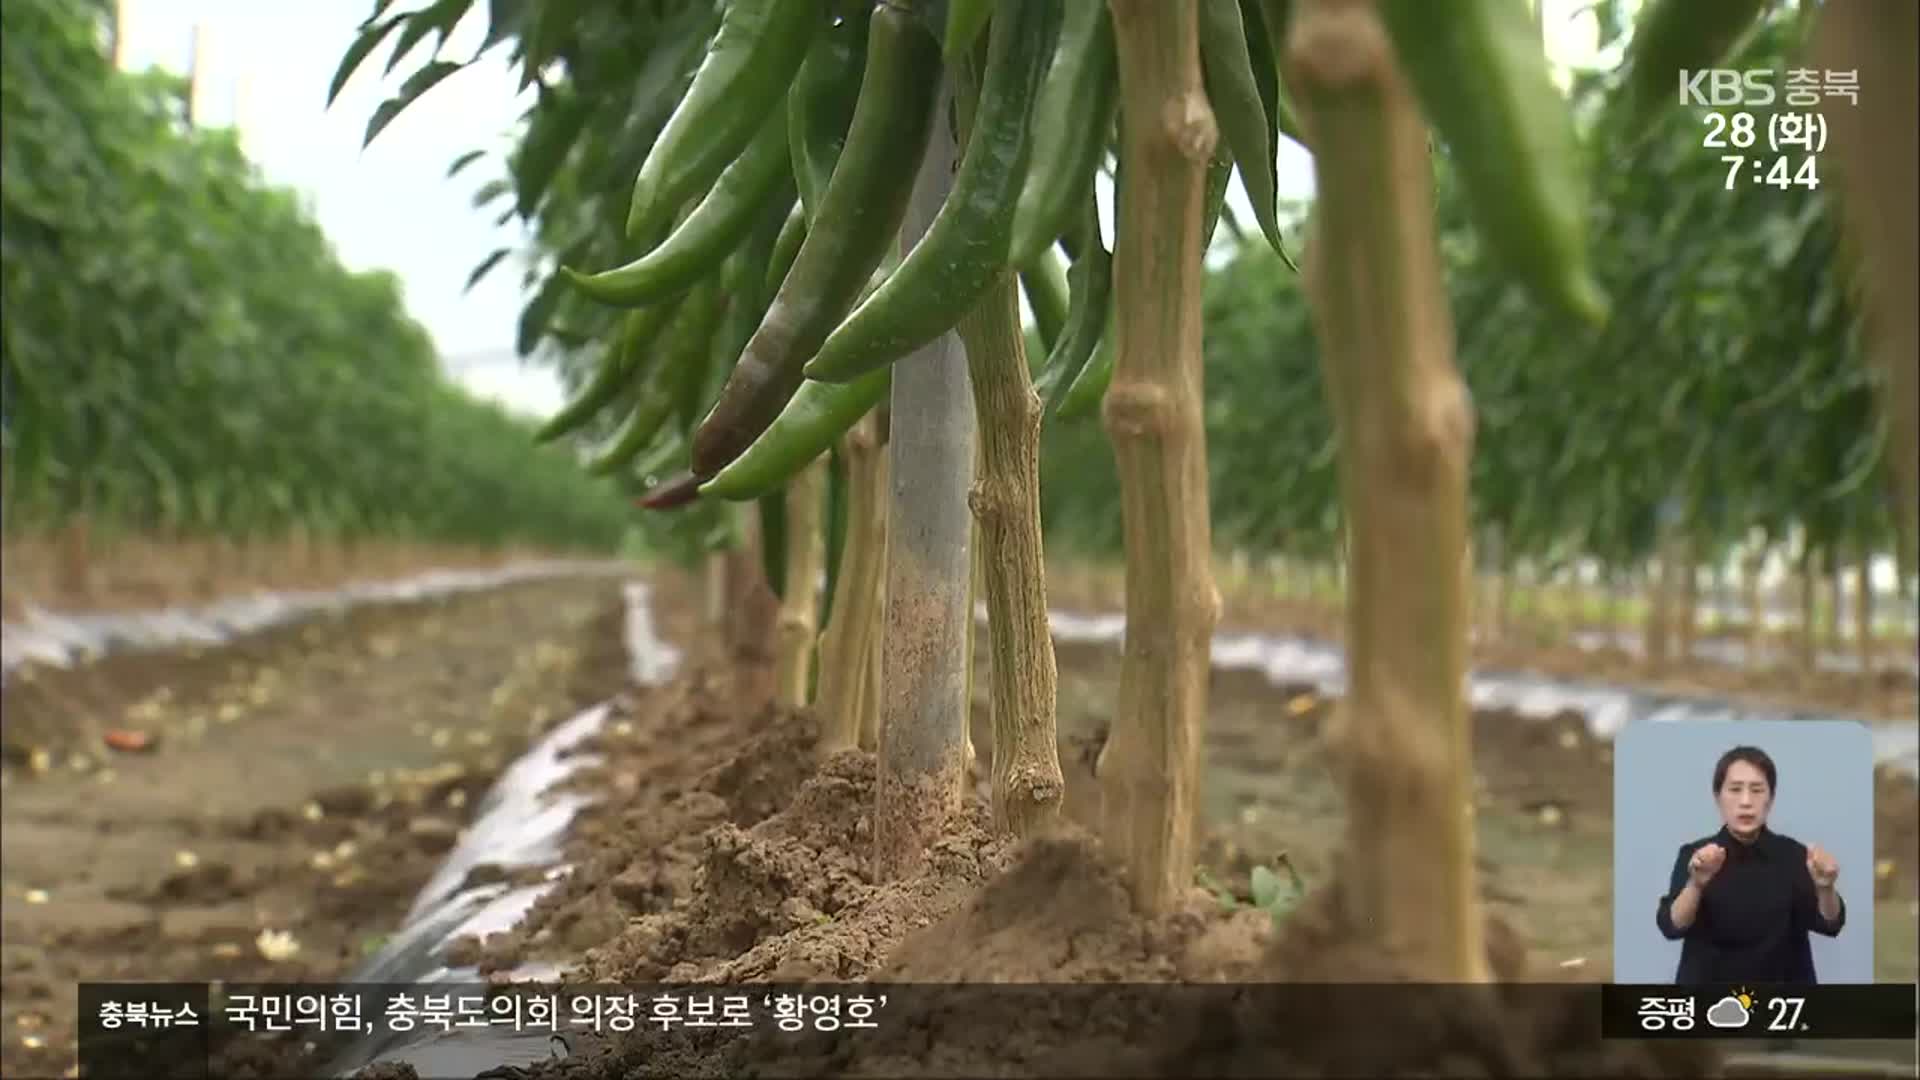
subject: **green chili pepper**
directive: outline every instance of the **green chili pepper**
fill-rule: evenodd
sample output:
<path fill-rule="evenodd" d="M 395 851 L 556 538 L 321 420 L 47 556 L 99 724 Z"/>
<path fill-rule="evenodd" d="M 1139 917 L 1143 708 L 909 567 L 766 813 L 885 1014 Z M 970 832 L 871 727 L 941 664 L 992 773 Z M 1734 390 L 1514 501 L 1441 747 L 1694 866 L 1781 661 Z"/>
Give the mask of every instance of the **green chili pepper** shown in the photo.
<path fill-rule="evenodd" d="M 639 502 L 642 507 L 652 510 L 669 510 L 683 508 L 697 500 L 699 493 L 699 481 L 691 472 L 683 471 L 649 489 Z"/>
<path fill-rule="evenodd" d="M 637 478 L 646 490 L 650 490 L 669 479 L 678 472 L 680 463 L 684 461 L 686 451 L 685 440 L 676 433 L 669 431 L 666 437 L 657 441 L 655 445 L 644 454 L 632 468 L 632 475 Z"/>
<path fill-rule="evenodd" d="M 1115 315 L 1110 294 L 1097 344 L 1089 362 L 1066 390 L 1054 414 L 1063 421 L 1078 420 L 1098 410 L 1114 374 L 1116 344 Z"/>
<path fill-rule="evenodd" d="M 826 522 L 826 577 L 818 623 L 822 628 L 830 625 L 833 598 L 837 585 L 848 528 L 848 479 L 846 462 L 840 452 L 840 444 L 836 440 L 829 452 Z"/>
<path fill-rule="evenodd" d="M 1254 4 L 1243 1 L 1243 10 L 1248 27 L 1248 39 L 1258 72 L 1262 52 L 1274 72 L 1273 123 L 1279 132 L 1303 147 L 1307 147 L 1307 140 L 1280 73 L 1283 67 L 1281 60 L 1286 54 L 1286 37 L 1291 14 L 1291 0 L 1260 0 L 1257 6 L 1266 47 L 1262 50 L 1254 50 L 1257 35 L 1253 27 Z"/>
<path fill-rule="evenodd" d="M 759 327 L 778 284 L 768 284 L 766 269 L 776 258 L 776 249 L 797 211 L 797 205 L 774 202 L 764 207 L 762 217 L 724 266 L 722 278 L 728 305 L 721 332 L 715 340 L 715 361 L 723 381 Z"/>
<path fill-rule="evenodd" d="M 1767 0 L 1653 0 L 1643 10 L 1632 33 L 1626 58 L 1627 72 L 1621 91 L 1631 129 L 1637 134 L 1675 102 L 1678 76 L 1682 70 L 1711 68 L 1733 51 L 1740 38 L 1758 19 L 1767 6 Z"/>
<path fill-rule="evenodd" d="M 760 550 L 763 572 L 771 589 L 776 596 L 784 598 L 787 539 L 786 490 L 782 488 L 767 493 L 756 501 L 760 525 Z"/>
<path fill-rule="evenodd" d="M 779 488 L 837 441 L 885 396 L 890 386 L 891 367 L 881 367 L 845 383 L 804 381 L 779 415 L 750 447 L 700 488 L 702 495 L 735 501 L 752 500 Z"/>
<path fill-rule="evenodd" d="M 580 390 L 536 430 L 533 437 L 536 444 L 546 444 L 569 433 L 588 420 L 616 397 L 626 384 L 632 352 L 617 340 L 605 345 L 592 373 Z M 653 309 L 637 309 L 628 313 L 627 324 L 629 328 L 635 318 L 653 313 Z"/>
<path fill-rule="evenodd" d="M 776 240 L 765 280 L 766 292 L 771 295 L 777 293 L 788 275 L 808 232 L 807 219 L 803 204 L 795 203 Z"/>
<path fill-rule="evenodd" d="M 830 334 L 805 369 L 806 377 L 842 383 L 900 359 L 955 327 L 1008 265 L 1013 213 L 1029 155 L 1032 102 L 1058 29 L 1057 5 L 1047 0 L 1001 0 L 988 29 L 987 55 L 970 131 L 948 197 L 928 229 L 885 283 Z"/>
<path fill-rule="evenodd" d="M 1449 145 L 1478 227 L 1509 270 L 1547 304 L 1591 324 L 1605 321 L 1608 303 L 1586 260 L 1586 189 L 1570 112 L 1550 72 L 1526 4 L 1517 0 L 1379 0 L 1378 9 L 1411 84 L 1435 129 Z"/>
<path fill-rule="evenodd" d="M 674 377 L 663 381 L 663 388 L 672 398 L 673 435 L 682 440 L 689 436 L 694 419 L 699 415 L 703 390 L 708 382 L 725 369 L 725 361 L 718 354 L 725 343 L 727 300 L 724 276 L 716 274 L 695 290 L 689 299 L 697 306 L 700 323 L 687 326 L 686 359 L 673 369 Z"/>
<path fill-rule="evenodd" d="M 1252 76 L 1258 92 L 1264 117 L 1268 151 L 1270 157 L 1278 154 L 1282 103 L 1279 72 L 1274 55 L 1272 40 L 1265 27 L 1265 18 L 1256 0 L 1238 0 Z M 1277 168 L 1276 164 L 1276 196 L 1277 192 Z"/>
<path fill-rule="evenodd" d="M 673 414 L 688 379 L 697 379 L 704 370 L 721 297 L 717 275 L 697 284 L 683 300 L 664 336 L 661 360 L 641 394 L 628 421 L 606 451 L 587 465 L 589 474 L 604 476 L 628 465 L 647 448 Z"/>
<path fill-rule="evenodd" d="M 1107 267 L 1108 280 L 1105 302 L 1095 308 L 1098 314 L 1083 313 L 1083 318 L 1097 319 L 1091 354 L 1082 364 L 1078 376 L 1070 379 L 1063 374 L 1056 376 L 1057 384 L 1047 387 L 1048 410 L 1061 421 L 1079 420 L 1099 406 L 1113 375 L 1115 334 L 1111 266 L 1110 260 Z M 1217 153 L 1209 162 L 1203 204 L 1202 251 L 1210 239 L 1224 202 L 1224 195 L 1231 172 L 1231 160 Z M 1089 207 L 1083 214 L 1083 223 L 1079 233 L 1083 245 L 1089 240 L 1096 249 L 1101 243 L 1097 223 L 1097 207 Z M 1124 171 L 1116 166 L 1114 186 L 1114 214 L 1117 222 L 1124 211 L 1126 188 Z M 1083 340 L 1076 347 L 1087 347 Z"/>
<path fill-rule="evenodd" d="M 1043 249 L 1039 256 L 1019 272 L 1021 285 L 1033 312 L 1036 325 L 1045 348 L 1050 351 L 1054 348 L 1066 324 L 1071 306 L 1069 285 L 1066 272 L 1049 249 Z"/>
<path fill-rule="evenodd" d="M 1095 185 L 1095 178 L 1113 132 L 1118 95 L 1118 62 L 1109 9 L 1105 0 L 1068 0 L 1057 48 L 1043 80 L 1034 109 L 1031 162 L 1018 201 L 1009 258 L 1015 266 L 1026 266 L 1072 226 L 1074 214 Z"/>
<path fill-rule="evenodd" d="M 577 396 L 546 422 L 535 434 L 536 444 L 549 443 L 575 430 L 611 403 L 632 381 L 644 353 L 658 336 L 676 309 L 672 303 L 630 310 L 624 318 L 618 342 L 606 355 L 592 378 Z"/>
<path fill-rule="evenodd" d="M 728 364 L 737 353 L 724 355 L 721 346 L 724 329 L 714 337 L 710 362 L 701 366 L 699 376 L 685 386 L 683 395 L 677 400 L 674 417 L 676 433 L 689 438 L 696 422 L 717 395 L 728 373 Z M 722 324 L 728 320 L 723 309 Z"/>
<path fill-rule="evenodd" d="M 1226 154 L 1216 154 L 1209 162 L 1205 179 L 1204 212 L 1202 235 L 1202 251 L 1206 250 L 1211 243 L 1224 209 L 1226 191 L 1233 172 L 1234 160 Z"/>
<path fill-rule="evenodd" d="M 797 242 L 791 251 L 782 254 L 781 244 L 786 241 L 794 220 L 793 213 L 798 207 L 797 203 L 775 216 L 770 215 L 748 239 L 748 259 L 758 258 L 760 265 L 753 267 L 755 275 L 743 279 L 741 288 L 751 290 L 756 307 L 757 317 L 751 327 L 746 327 L 740 345 L 743 349 L 776 294 L 798 248 Z M 771 266 L 780 267 L 780 280 L 769 281 L 765 268 Z M 741 267 L 743 275 L 750 267 L 744 262 Z"/>
<path fill-rule="evenodd" d="M 635 403 L 626 422 L 615 436 L 612 442 L 599 456 L 588 462 L 586 470 L 590 475 L 601 476 L 610 475 L 630 463 L 646 449 L 667 419 L 672 409 L 673 397 L 669 388 L 650 385 L 644 388 Z"/>
<path fill-rule="evenodd" d="M 1077 229 L 1072 229 L 1061 234 L 1056 240 L 1056 244 L 1066 257 L 1070 264 L 1079 257 L 1081 249 L 1080 245 L 1082 233 Z"/>
<path fill-rule="evenodd" d="M 753 296 L 733 292 L 727 285 L 727 274 L 723 271 L 721 288 L 718 295 L 712 329 L 705 354 L 700 357 L 695 370 L 677 383 L 673 416 L 676 433 L 683 438 L 690 437 L 692 429 L 703 409 L 717 393 L 733 360 L 738 354 L 738 347 L 732 335 L 732 327 L 741 308 L 752 309 Z"/>
<path fill-rule="evenodd" d="M 724 170 L 709 193 L 663 243 L 622 267 L 587 275 L 563 266 L 562 271 L 582 293 L 605 304 L 639 307 L 687 288 L 741 241 L 769 200 L 779 203 L 782 216 L 792 204 L 795 195 L 787 143 L 787 126 L 782 116 L 773 113 L 740 156 Z"/>
<path fill-rule="evenodd" d="M 1047 414 L 1056 412 L 1094 353 L 1105 329 L 1106 315 L 1111 299 L 1111 256 L 1101 241 L 1097 203 L 1089 194 L 1078 235 L 1079 254 L 1068 274 L 1071 299 L 1067 327 L 1060 340 L 1049 353 L 1036 389 L 1042 396 Z"/>
<path fill-rule="evenodd" d="M 801 384 L 803 365 L 857 300 L 860 292 L 894 243 L 933 127 L 938 90 L 939 44 L 914 15 L 889 4 L 879 4 L 872 14 L 866 73 L 845 149 L 823 196 L 816 225 L 809 230 L 762 323 L 746 347 L 716 405 L 695 431 L 693 470 L 712 477 L 761 436 Z"/>
<path fill-rule="evenodd" d="M 628 236 L 642 237 L 696 193 L 710 186 L 761 130 L 769 114 L 775 113 L 822 24 L 819 0 L 730 0 L 704 60 L 644 161 L 635 182 L 627 224 Z"/>
<path fill-rule="evenodd" d="M 948 0 L 944 39 L 944 53 L 949 62 L 957 62 L 969 52 L 994 13 L 994 0 Z"/>
<path fill-rule="evenodd" d="M 835 18 L 817 38 L 798 72 L 788 98 L 787 122 L 789 127 L 792 163 L 801 203 L 808 220 L 812 220 L 843 149 L 861 87 L 870 17 L 864 10 L 855 17 Z"/>
<path fill-rule="evenodd" d="M 1275 152 L 1269 133 L 1268 114 L 1255 73 L 1247 32 L 1238 0 L 1200 0 L 1200 34 L 1205 86 L 1227 148 L 1238 168 L 1244 190 L 1252 204 L 1257 223 L 1276 252 L 1286 255 L 1277 220 L 1277 190 Z"/>
<path fill-rule="evenodd" d="M 721 280 L 725 306 L 712 341 L 712 351 L 696 398 L 685 400 L 678 415 L 682 434 L 690 440 L 693 426 L 705 408 L 712 406 L 730 375 L 731 369 L 756 331 L 767 309 L 770 291 L 764 284 L 764 269 L 792 208 L 777 202 L 763 208 L 763 215 L 744 243 L 724 264 Z"/>

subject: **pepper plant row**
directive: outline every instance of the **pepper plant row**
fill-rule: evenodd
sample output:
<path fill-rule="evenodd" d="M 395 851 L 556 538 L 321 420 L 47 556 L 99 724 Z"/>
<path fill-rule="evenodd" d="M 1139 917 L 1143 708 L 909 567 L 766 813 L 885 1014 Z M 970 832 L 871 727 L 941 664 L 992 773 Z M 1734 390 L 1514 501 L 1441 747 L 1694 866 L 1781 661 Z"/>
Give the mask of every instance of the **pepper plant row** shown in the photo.
<path fill-rule="evenodd" d="M 1110 260 L 1096 225 L 1095 175 L 1108 164 L 1117 94 L 1112 27 L 1104 4 L 1027 3 L 990 19 L 992 5 L 952 5 L 944 23 L 896 4 L 827 6 L 798 0 L 730 3 L 703 61 L 637 174 L 625 230 L 645 251 L 620 267 L 589 273 L 565 267 L 566 279 L 594 300 L 628 309 L 621 340 L 579 397 L 543 433 L 550 438 L 572 430 L 639 380 L 645 384 L 597 470 L 623 469 L 661 438 L 688 442 L 688 468 L 672 491 L 738 499 L 766 496 L 836 442 L 887 390 L 889 365 L 956 326 L 1003 270 L 1019 266 L 1036 310 L 1053 317 L 1041 383 L 1070 416 L 1089 412 L 1111 374 L 1110 355 L 1092 367 L 1109 322 Z M 1285 110 L 1258 92 L 1246 27 L 1251 20 L 1263 56 L 1271 53 L 1260 4 L 1210 3 L 1209 55 L 1242 112 L 1241 174 L 1276 244 L 1273 133 Z M 977 63 L 981 85 L 951 194 L 925 237 L 896 263 L 890 256 L 932 125 L 953 120 L 935 113 L 942 65 Z M 1052 252 L 1057 244 L 1073 257 L 1063 290 Z M 668 432 L 669 420 L 705 411 L 699 422 Z M 704 299 L 711 288 L 723 291 L 726 317 Z M 1215 184 L 1216 216 L 1225 185 Z"/>
<path fill-rule="evenodd" d="M 882 19 L 862 0 L 645 4 L 623 19 L 590 0 L 492 6 L 488 45 L 510 40 L 541 100 L 513 162 L 519 213 L 540 219 L 544 244 L 570 261 L 546 278 L 523 326 L 523 351 L 547 336 L 574 347 L 592 344 L 593 370 L 541 437 L 617 426 L 598 470 L 685 474 L 655 502 L 673 504 L 695 493 L 741 499 L 774 490 L 884 395 L 884 364 L 848 381 L 840 354 L 910 305 L 934 326 L 956 318 L 966 291 L 910 274 L 873 296 L 897 268 L 883 233 L 899 215 L 939 63 L 962 52 L 937 43 L 957 31 L 977 46 L 991 22 L 991 3 L 889 5 Z M 1485 228 L 1501 267 L 1523 269 L 1541 306 L 1514 305 L 1506 281 L 1482 260 L 1461 272 L 1480 293 L 1460 298 L 1462 333 L 1517 351 L 1592 355 L 1550 312 L 1597 313 L 1604 295 L 1584 260 L 1589 193 L 1608 196 L 1601 242 L 1637 234 L 1618 182 L 1637 170 L 1607 167 L 1650 128 L 1671 120 L 1673 72 L 1727 56 L 1774 5 L 1761 0 L 1709 5 L 1669 0 L 1647 4 L 1609 102 L 1606 129 L 1578 164 L 1558 92 L 1545 93 L 1538 44 L 1519 3 L 1474 4 L 1443 16 L 1436 5 L 1383 4 L 1396 35 L 1419 44 L 1405 53 L 1461 182 L 1443 187 L 1441 213 Z M 1101 242 L 1092 198 L 1096 172 L 1111 171 L 1118 77 L 1106 4 L 1065 2 L 1058 7 L 1051 52 L 1027 108 L 1027 156 L 1017 198 L 989 208 L 1012 231 L 999 262 L 1019 266 L 1045 351 L 1036 379 L 1053 417 L 1091 415 L 1111 377 L 1111 255 Z M 1238 174 L 1270 246 L 1285 251 L 1272 199 L 1272 155 L 1282 137 L 1305 144 L 1280 68 L 1290 2 L 1205 0 L 1201 7 L 1206 85 L 1224 136 L 1208 184 L 1215 214 L 1231 171 Z M 459 22 L 472 0 L 441 0 L 405 14 L 380 0 L 336 79 L 336 88 L 384 38 L 400 33 L 393 64 L 414 44 Z M 611 188 L 624 158 L 632 194 L 618 208 L 624 229 L 557 210 Z M 435 59 L 377 117 L 370 134 L 460 64 Z M 1535 412 L 1552 393 L 1521 372 L 1513 401 L 1495 401 L 1506 412 Z M 1674 281 L 1645 266 L 1633 316 L 1676 292 Z M 857 149 L 833 214 L 816 221 L 848 139 Z M 731 286 L 749 275 L 722 272 L 727 257 L 768 269 L 764 289 Z M 1508 90 L 1449 73 L 1448 63 L 1475 60 Z M 1495 453 L 1481 468 L 1550 469 Z M 987 228 L 965 252 L 977 260 L 998 250 Z M 638 48 L 647 57 L 638 74 L 609 62 Z M 1611 36 L 1627 21 L 1610 2 L 1599 21 Z M 704 328 L 702 282 L 722 295 Z M 1633 511 L 1628 526 L 1645 547 L 1647 512 Z M 1704 228 L 1677 239 L 1707 247 L 1717 235 Z M 875 97 L 857 131 L 853 120 L 868 86 Z M 571 308 L 583 296 L 605 302 L 607 313 Z M 590 43 L 610 29 L 630 34 L 598 49 Z M 1683 373 L 1711 399 L 1699 369 Z M 568 75 L 547 82 L 556 60 Z M 1052 248 L 1072 261 L 1063 275 Z"/>
<path fill-rule="evenodd" d="M 655 506 L 770 497 L 884 400 L 893 367 L 958 327 L 978 400 L 988 391 L 972 362 L 1008 354 L 982 326 L 1021 279 L 1046 351 L 1036 381 L 1052 416 L 1100 403 L 1116 461 L 1128 564 L 1124 689 L 1099 767 L 1106 829 L 1144 907 L 1164 910 L 1190 885 L 1192 823 L 1213 625 L 1200 261 L 1236 174 L 1267 243 L 1290 267 L 1279 288 L 1301 290 L 1326 412 L 1350 586 L 1347 634 L 1356 676 L 1327 740 L 1346 765 L 1351 836 L 1344 894 L 1359 928 L 1400 944 L 1409 979 L 1473 982 L 1485 977 L 1470 819 L 1471 715 L 1463 699 L 1476 411 L 1454 356 L 1467 339 L 1455 322 L 1521 304 L 1566 339 L 1643 335 L 1670 327 L 1642 295 L 1610 296 L 1592 240 L 1609 226 L 1569 103 L 1548 66 L 1539 25 L 1524 0 L 1067 0 L 654 3 L 493 3 L 489 44 L 510 40 L 540 98 L 502 186 L 561 266 L 546 270 L 521 324 L 523 351 L 551 337 L 568 352 L 602 349 L 579 399 L 546 434 L 608 431 L 598 472 L 676 475 L 648 499 Z M 978 410 L 985 447 L 1001 447 L 1001 475 L 976 474 L 976 524 L 1033 524 L 1020 555 L 986 571 L 995 647 L 995 803 L 1003 792 L 1001 731 L 1027 731 L 1052 752 L 1050 681 L 1007 716 L 1000 682 L 1028 642 L 1043 674 L 1045 634 L 999 612 L 1043 610 L 1035 501 L 1018 460 L 1038 418 Z M 1722 58 L 1768 6 L 1653 0 L 1628 57 L 1628 79 L 1600 122 L 1632 136 L 1662 114 L 1657 86 Z M 1317 191 L 1298 276 L 1278 225 L 1274 159 L 1283 135 L 1311 154 Z M 892 259 L 911 189 L 943 124 L 960 148 L 950 192 L 926 232 Z M 456 23 L 471 0 L 442 0 L 402 17 L 381 3 L 343 73 L 399 26 L 403 44 Z M 1441 241 L 1464 242 L 1492 292 L 1450 297 Z M 1105 251 L 1093 200 L 1102 170 L 1115 180 L 1115 249 Z M 456 65 L 437 61 L 417 71 L 372 130 Z M 918 597 L 888 596 L 889 640 L 912 639 Z M 1057 787 L 1034 760 L 1029 794 L 1059 800 Z M 900 697 L 884 723 L 913 718 Z M 922 544 L 913 521 L 888 523 Z"/>
<path fill-rule="evenodd" d="M 1671 110 L 1635 116 L 1633 125 L 1592 125 L 1580 154 L 1597 221 L 1591 246 L 1594 275 L 1612 302 L 1609 328 L 1580 334 L 1525 297 L 1489 264 L 1447 160 L 1440 163 L 1436 195 L 1449 292 L 1477 415 L 1472 492 L 1476 547 L 1490 570 L 1524 561 L 1549 572 L 1588 559 L 1610 571 L 1637 572 L 1656 556 L 1662 519 L 1670 520 L 1704 566 L 1723 566 L 1742 545 L 1787 545 L 1793 538 L 1844 561 L 1894 550 L 1894 495 L 1884 420 L 1876 408 L 1877 373 L 1865 361 L 1859 306 L 1844 275 L 1833 273 L 1840 228 L 1833 185 L 1788 191 L 1746 183 L 1727 191 L 1722 164 L 1701 149 L 1699 116 Z M 1221 548 L 1331 561 L 1341 528 L 1333 422 L 1316 375 L 1319 351 L 1305 300 L 1285 263 L 1255 244 L 1233 247 L 1207 281 L 1205 398 L 1215 541 Z M 1118 482 L 1101 432 L 1062 424 L 1048 432 L 1041 483 L 1050 547 L 1105 557 L 1119 552 Z M 1754 24 L 1724 65 L 1745 70 L 1790 68 L 1801 30 L 1790 14 Z M 1577 111 L 1602 116 L 1608 100 L 1640 101 L 1631 69 L 1577 75 L 1568 94 Z"/>
<path fill-rule="evenodd" d="M 294 193 L 265 184 L 230 131 L 195 129 L 184 122 L 184 81 L 161 72 L 116 72 L 101 42 L 111 5 L 50 0 L 7 0 L 0 59 L 0 411 L 6 524 L 10 533 L 57 528 L 82 515 L 98 535 L 121 531 L 260 539 L 295 530 L 326 540 L 403 539 L 458 545 L 526 544 L 559 549 L 612 549 L 628 529 L 630 510 L 618 493 L 581 475 L 571 454 L 529 446 L 529 425 L 467 395 L 440 374 L 432 340 L 408 314 L 395 276 L 344 268 Z"/>
<path fill-rule="evenodd" d="M 623 313 L 579 393 L 540 434 L 550 440 L 611 417 L 619 428 L 589 468 L 601 474 L 684 461 L 683 474 L 655 504 L 682 505 L 688 495 L 748 499 L 774 491 L 884 397 L 888 366 L 955 326 L 1004 267 L 1019 269 L 1047 351 L 1036 378 L 1053 416 L 1090 415 L 1111 379 L 1111 259 L 1097 227 L 1096 173 L 1113 172 L 1119 81 L 1110 15 L 1104 3 L 1048 0 L 1006 6 L 1001 18 L 990 3 L 866 3 L 859 0 L 729 0 L 709 34 L 699 5 L 651 4 L 655 24 L 703 43 L 702 57 L 637 166 L 617 245 L 574 243 L 572 249 L 632 253 L 610 268 L 575 259 L 549 281 L 534 320 L 560 307 L 559 283 Z M 1573 135 L 1522 5 L 1478 2 L 1457 12 L 1411 2 L 1382 5 L 1392 36 L 1418 45 L 1404 54 L 1438 132 L 1454 148 L 1478 222 L 1505 265 L 1554 309 L 1594 322 L 1605 303 L 1585 263 L 1583 176 L 1572 167 Z M 1285 255 L 1275 200 L 1279 140 L 1305 141 L 1281 73 L 1289 0 L 1199 0 L 1205 90 L 1222 134 L 1208 175 L 1208 236 L 1236 175 L 1270 246 Z M 889 256 L 931 125 L 941 66 L 965 63 L 982 67 L 978 127 L 968 141 L 951 196 L 929 234 L 900 261 Z M 411 14 L 388 16 L 382 1 L 343 64 L 336 88 L 388 33 L 402 29 L 394 60 L 428 33 L 451 29 L 470 0 L 444 0 Z M 489 41 L 521 31 L 523 52 L 554 45 L 580 0 L 522 7 Z M 455 66 L 438 61 L 421 69 L 378 124 Z M 559 88 L 575 132 L 605 103 Z M 538 140 L 559 126 L 530 130 L 522 153 L 552 152 Z"/>
<path fill-rule="evenodd" d="M 1090 414 L 1111 375 L 1111 353 L 1100 350 L 1110 322 L 1110 256 L 1099 237 L 1095 174 L 1110 169 L 1118 91 L 1112 27 L 1104 4 L 1044 2 L 1007 6 L 1008 17 L 991 18 L 993 5 L 835 4 L 809 0 L 738 0 L 725 6 L 700 63 L 637 170 L 620 242 L 638 255 L 609 270 L 564 265 L 560 276 L 581 294 L 625 311 L 591 376 L 540 436 L 558 439 L 611 412 L 623 423 L 590 469 L 604 474 L 683 455 L 701 494 L 736 499 L 766 494 L 828 447 L 885 394 L 888 365 L 956 326 L 1004 267 L 1018 266 L 1034 309 L 1049 317 L 1040 381 L 1057 413 L 1070 417 Z M 1237 171 L 1271 243 L 1281 244 L 1275 210 L 1275 156 L 1282 131 L 1296 133 L 1273 60 L 1285 4 L 1208 0 L 1205 38 L 1210 88 L 1231 133 L 1211 172 L 1209 218 L 1217 220 L 1230 173 Z M 902 260 L 889 255 L 933 123 L 942 66 L 966 63 L 980 68 L 978 114 L 950 198 L 927 236 Z M 385 18 L 380 5 L 335 87 L 402 18 Z M 458 18 L 444 3 L 413 14 L 402 47 Z M 1064 275 L 1055 261 L 1056 247 L 1073 261 Z"/>

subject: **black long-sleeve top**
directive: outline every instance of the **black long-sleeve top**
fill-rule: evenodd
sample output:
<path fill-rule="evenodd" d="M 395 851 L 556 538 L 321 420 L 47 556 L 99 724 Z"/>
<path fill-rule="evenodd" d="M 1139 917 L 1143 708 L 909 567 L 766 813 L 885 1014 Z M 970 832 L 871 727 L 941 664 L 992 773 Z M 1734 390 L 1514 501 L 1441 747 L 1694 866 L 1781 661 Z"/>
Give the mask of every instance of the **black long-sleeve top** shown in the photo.
<path fill-rule="evenodd" d="M 1675 981 L 1681 985 L 1740 982 L 1816 983 L 1809 932 L 1838 936 L 1846 918 L 1844 900 L 1832 921 L 1821 917 L 1814 884 L 1806 866 L 1807 848 L 1796 840 L 1764 828 L 1752 843 L 1741 842 L 1723 827 L 1717 834 L 1681 846 L 1675 860 L 1668 892 L 1659 901 L 1655 920 L 1667 939 L 1684 941 Z M 1727 853 L 1721 868 L 1702 891 L 1694 922 L 1684 930 L 1672 923 L 1671 904 L 1688 882 L 1690 857 L 1707 843 L 1718 843 Z"/>

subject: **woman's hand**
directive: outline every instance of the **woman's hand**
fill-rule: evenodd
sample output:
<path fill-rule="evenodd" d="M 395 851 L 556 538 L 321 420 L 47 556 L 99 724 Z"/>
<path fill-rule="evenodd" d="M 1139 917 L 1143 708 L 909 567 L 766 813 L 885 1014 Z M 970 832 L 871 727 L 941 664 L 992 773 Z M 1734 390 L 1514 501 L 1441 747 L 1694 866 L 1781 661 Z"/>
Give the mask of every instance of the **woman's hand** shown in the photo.
<path fill-rule="evenodd" d="M 1833 856 L 1817 845 L 1808 845 L 1806 867 L 1817 889 L 1830 889 L 1834 887 L 1839 871 L 1838 863 Z"/>
<path fill-rule="evenodd" d="M 1688 869 L 1691 883 L 1697 888 L 1704 888 L 1718 872 L 1725 860 L 1725 850 L 1718 843 L 1708 843 L 1696 851 L 1689 860 Z"/>

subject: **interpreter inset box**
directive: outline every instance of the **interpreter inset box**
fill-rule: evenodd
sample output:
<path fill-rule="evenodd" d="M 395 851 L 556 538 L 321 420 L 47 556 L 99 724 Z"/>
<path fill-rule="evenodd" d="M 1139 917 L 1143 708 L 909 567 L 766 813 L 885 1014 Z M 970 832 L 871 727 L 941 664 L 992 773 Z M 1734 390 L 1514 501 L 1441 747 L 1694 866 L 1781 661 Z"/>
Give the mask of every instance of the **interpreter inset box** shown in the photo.
<path fill-rule="evenodd" d="M 1618 735 L 1614 755 L 1613 902 L 1613 982 L 1701 986 L 1740 983 L 1871 983 L 1874 975 L 1874 750 L 1867 727 L 1848 720 L 1745 720 L 1725 722 L 1630 724 Z"/>

